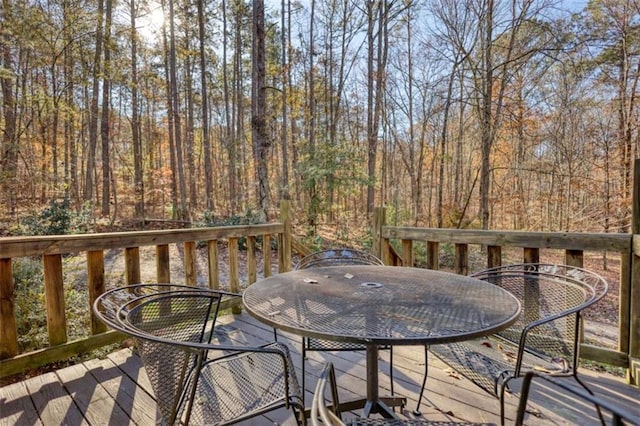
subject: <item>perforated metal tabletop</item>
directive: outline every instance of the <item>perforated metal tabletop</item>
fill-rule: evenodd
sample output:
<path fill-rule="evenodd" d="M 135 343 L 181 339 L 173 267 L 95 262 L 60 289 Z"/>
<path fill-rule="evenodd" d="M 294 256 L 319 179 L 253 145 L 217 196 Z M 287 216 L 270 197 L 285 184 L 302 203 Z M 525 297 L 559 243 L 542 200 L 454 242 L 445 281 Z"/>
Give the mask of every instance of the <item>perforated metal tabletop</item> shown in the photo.
<path fill-rule="evenodd" d="M 277 328 L 305 336 L 361 343 L 392 344 L 432 344 L 452 342 L 492 334 L 509 326 L 517 319 L 520 307 L 516 298 L 498 286 L 469 277 L 438 271 L 414 268 L 374 266 L 336 266 L 294 271 L 270 277 L 254 284 L 245 291 L 243 298 L 247 311 L 260 320 Z"/>
<path fill-rule="evenodd" d="M 365 413 L 378 412 L 386 416 L 393 416 L 392 412 L 378 395 L 377 362 L 377 345 L 428 345 L 460 341 L 492 334 L 508 327 L 517 320 L 521 306 L 514 296 L 496 285 L 469 277 L 438 271 L 406 267 L 345 265 L 306 269 L 280 274 L 258 281 L 245 290 L 242 299 L 248 312 L 262 322 L 282 330 L 309 337 L 367 344 L 367 396 L 365 402 Z"/>

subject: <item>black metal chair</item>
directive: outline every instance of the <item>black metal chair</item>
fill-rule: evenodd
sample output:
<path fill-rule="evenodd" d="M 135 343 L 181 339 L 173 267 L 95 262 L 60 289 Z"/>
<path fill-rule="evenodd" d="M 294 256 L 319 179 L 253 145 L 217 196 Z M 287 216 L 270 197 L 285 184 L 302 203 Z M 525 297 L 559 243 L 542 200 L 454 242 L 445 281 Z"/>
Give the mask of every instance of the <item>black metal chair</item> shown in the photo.
<path fill-rule="evenodd" d="M 318 426 L 322 425 L 329 426 L 399 426 L 422 425 L 440 426 L 449 425 L 492 425 L 492 423 L 474 423 L 443 421 L 431 421 L 424 419 L 395 419 L 355 417 L 343 422 L 342 415 L 339 409 L 340 405 L 337 387 L 335 377 L 335 371 L 332 363 L 326 362 L 316 385 L 310 413 L 310 421 L 312 426 Z M 330 404 L 327 404 L 328 401 L 326 397 L 327 385 L 329 385 L 330 393 Z"/>
<path fill-rule="evenodd" d="M 237 294 L 194 287 L 165 284 L 141 284 L 112 289 L 98 297 L 93 308 L 97 316 L 110 327 L 133 338 L 154 391 L 163 424 L 206 424 L 227 425 L 284 407 L 293 409 L 298 423 L 304 423 L 304 409 L 302 396 L 287 346 L 278 342 L 257 347 L 249 347 L 215 343 L 214 325 L 219 311 L 228 300 L 240 296 Z"/>
<path fill-rule="evenodd" d="M 600 276 L 585 269 L 564 265 L 542 264 L 518 264 L 483 270 L 471 276 L 499 285 L 519 298 L 522 308 L 519 320 L 509 328 L 488 338 L 443 345 L 430 346 L 429 350 L 454 369 L 500 400 L 501 423 L 504 424 L 504 396 L 511 380 L 523 376 L 529 371 L 541 371 L 553 376 L 572 376 L 587 390 L 586 385 L 577 377 L 577 370 L 581 329 L 582 311 L 600 300 L 607 293 L 608 283 Z M 418 402 L 419 408 L 425 381 Z"/>
<path fill-rule="evenodd" d="M 367 252 L 349 248 L 337 248 L 335 249 L 328 249 L 315 252 L 304 257 L 298 262 L 294 269 L 296 270 L 314 267 L 344 265 L 384 265 L 384 263 L 377 257 Z"/>
<path fill-rule="evenodd" d="M 532 371 L 527 373 L 524 378 L 521 391 L 521 395 L 516 418 L 515 425 L 520 426 L 524 425 L 528 400 L 534 379 L 540 385 L 552 384 L 555 388 L 554 390 L 546 387 L 540 391 L 546 393 L 555 392 L 556 388 L 559 392 L 560 396 L 567 396 L 566 404 L 573 410 L 580 414 L 580 419 L 567 419 L 570 423 L 588 421 L 583 417 L 590 416 L 592 421 L 598 416 L 602 425 L 613 425 L 617 426 L 630 425 L 640 426 L 640 415 L 636 412 L 629 411 L 629 407 L 624 407 L 603 399 L 585 391 L 585 389 L 572 386 L 565 380 L 559 380 L 551 376 L 537 373 Z M 571 410 L 563 409 L 564 413 Z"/>
<path fill-rule="evenodd" d="M 316 252 L 302 258 L 295 267 L 294 270 L 306 269 L 325 266 L 348 265 L 385 265 L 380 259 L 369 253 L 362 251 L 349 248 L 338 248 L 334 249 L 329 249 Z M 364 345 L 355 343 L 332 341 L 314 338 L 303 337 L 302 342 L 302 377 L 301 382 L 303 390 L 305 389 L 305 365 L 308 351 L 363 351 L 367 349 Z M 390 350 L 390 369 L 391 391 L 393 395 L 393 353 L 390 346 L 383 346 L 379 349 L 386 349 Z"/>

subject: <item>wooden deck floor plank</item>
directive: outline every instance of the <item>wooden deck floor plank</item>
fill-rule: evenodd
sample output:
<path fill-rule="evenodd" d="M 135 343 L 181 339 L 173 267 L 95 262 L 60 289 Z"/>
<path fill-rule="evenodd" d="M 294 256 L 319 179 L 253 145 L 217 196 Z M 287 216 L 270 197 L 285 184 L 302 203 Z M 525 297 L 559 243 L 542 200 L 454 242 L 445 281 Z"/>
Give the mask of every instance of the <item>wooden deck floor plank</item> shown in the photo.
<path fill-rule="evenodd" d="M 155 400 L 145 391 L 134 382 L 109 359 L 100 360 L 95 360 L 86 361 L 84 364 L 88 370 L 109 394 L 126 413 L 130 413 L 131 418 L 136 424 L 143 425 L 155 425 L 160 416 L 156 412 L 157 406 Z"/>
<path fill-rule="evenodd" d="M 77 364 L 57 371 L 56 373 L 67 390 L 74 398 L 74 400 L 90 424 L 112 424 L 123 425 L 132 424 L 129 414 L 125 413 L 120 407 L 96 379 L 89 372 L 82 364 Z"/>
<path fill-rule="evenodd" d="M 139 358 L 126 349 L 114 352 L 105 360 L 88 362 L 77 371 L 59 371 L 58 375 L 50 373 L 27 380 L 11 389 L 1 387 L 2 407 L 11 407 L 11 417 L 2 415 L 0 424 L 7 424 L 19 416 L 18 424 L 35 424 L 26 416 L 30 401 L 42 414 L 43 424 L 83 424 L 82 414 L 71 398 L 76 398 L 80 407 L 90 407 L 104 414 L 103 419 L 127 423 L 151 424 L 153 404 L 153 392 Z M 457 379 L 447 372 L 447 366 L 434 356 L 430 356 L 427 389 L 421 408 L 425 418 L 438 421 L 486 421 L 498 423 L 499 401 L 464 378 Z M 336 366 L 341 400 L 363 395 L 365 387 L 365 358 L 363 352 L 342 352 L 330 353 L 308 352 L 306 389 L 312 390 L 324 363 L 329 360 Z M 527 423 L 544 426 L 568 424 L 590 425 L 595 421 L 594 411 L 548 389 L 533 389 L 531 410 Z M 394 347 L 394 383 L 396 394 L 406 396 L 409 402 L 403 414 L 410 418 L 416 402 L 424 370 L 424 351 L 422 347 L 405 347 Z M 217 337 L 227 343 L 258 345 L 273 341 L 273 332 L 271 328 L 258 322 L 247 314 L 221 317 Z M 582 376 L 594 391 L 603 398 L 637 407 L 640 416 L 640 391 L 624 385 L 621 378 L 585 370 Z M 290 410 L 281 409 L 255 419 L 240 423 L 240 426 L 271 424 L 290 426 L 297 424 Z M 301 373 L 300 337 L 289 333 L 279 332 L 278 340 L 288 345 L 297 373 Z M 380 351 L 380 394 L 387 394 L 390 388 L 388 373 L 389 351 Z M 514 417 L 518 396 L 508 398 L 507 413 L 509 420 Z M 133 420 L 111 417 L 115 408 L 125 411 Z M 17 399 L 26 408 L 22 411 L 10 402 Z M 30 393 L 20 400 L 20 385 Z M 307 404 L 311 403 L 311 393 L 307 393 Z M 358 413 L 345 413 L 347 418 Z M 93 414 L 88 420 L 97 420 Z M 105 403 L 101 398 L 112 400 Z M 65 381 L 62 385 L 58 379 Z"/>
<path fill-rule="evenodd" d="M 49 372 L 39 376 L 32 377 L 24 382 L 30 394 L 40 418 L 45 425 L 71 424 L 74 425 L 87 425 L 83 415 L 73 398 L 67 391 L 59 380 L 57 375 L 53 372 Z"/>
<path fill-rule="evenodd" d="M 143 367 L 141 359 L 137 356 L 133 354 L 131 349 L 125 349 L 108 354 L 108 357 L 113 363 L 117 364 L 120 369 L 121 370 L 153 399 L 155 400 L 155 397 L 152 386 L 146 373 Z"/>
<path fill-rule="evenodd" d="M 35 407 L 24 382 L 19 382 L 0 388 L 0 426 L 25 425 L 43 425 L 39 418 Z"/>

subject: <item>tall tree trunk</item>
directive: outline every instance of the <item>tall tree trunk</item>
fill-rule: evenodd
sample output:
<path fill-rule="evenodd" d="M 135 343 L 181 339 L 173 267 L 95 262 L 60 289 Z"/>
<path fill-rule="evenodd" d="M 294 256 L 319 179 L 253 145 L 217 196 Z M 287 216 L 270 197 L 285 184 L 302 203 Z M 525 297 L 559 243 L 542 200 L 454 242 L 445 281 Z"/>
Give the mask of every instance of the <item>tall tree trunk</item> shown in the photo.
<path fill-rule="evenodd" d="M 485 31 L 482 45 L 483 47 L 481 54 L 483 76 L 481 90 L 481 164 L 480 187 L 480 210 L 482 229 L 489 229 L 489 220 L 490 173 L 490 157 L 492 142 L 492 134 L 493 116 L 492 112 L 493 90 L 493 60 L 492 55 L 493 33 L 493 13 L 494 9 L 493 0 L 486 0 L 485 21 L 482 25 Z"/>
<path fill-rule="evenodd" d="M 187 112 L 186 117 L 185 146 L 186 150 L 187 170 L 188 174 L 187 176 L 189 200 L 189 205 L 193 208 L 197 208 L 198 202 L 198 195 L 196 181 L 195 148 L 194 135 L 194 118 L 193 81 L 194 67 L 191 60 L 191 55 L 186 55 L 184 68 L 185 72 L 186 96 L 186 104 Z M 191 51 L 190 41 L 190 36 L 188 33 L 185 38 L 186 40 L 186 45 L 184 48 L 187 52 Z"/>
<path fill-rule="evenodd" d="M 289 94 L 293 94 L 293 85 L 291 59 L 293 56 L 293 48 L 291 30 L 292 26 L 291 19 L 292 14 L 291 5 L 291 1 L 287 0 L 287 37 L 288 43 L 287 56 L 289 59 L 289 65 L 287 68 L 287 86 Z M 292 111 L 291 129 L 292 164 L 298 164 L 297 129 L 296 117 Z M 300 194 L 301 196 L 299 173 L 295 173 L 294 176 L 295 193 L 296 201 L 300 204 Z"/>
<path fill-rule="evenodd" d="M 164 58 L 165 80 L 167 107 L 168 133 L 169 145 L 169 154 L 171 174 L 171 205 L 172 219 L 178 219 L 178 193 L 177 174 L 176 170 L 178 166 L 177 164 L 175 142 L 176 126 L 175 121 L 174 106 L 172 94 L 172 80 L 170 70 L 170 55 L 168 39 L 166 28 L 166 24 L 163 24 L 162 32 L 163 34 L 163 44 Z M 161 4 L 164 14 L 165 10 L 165 0 L 162 0 Z"/>
<path fill-rule="evenodd" d="M 311 0 L 311 12 L 309 26 L 309 119 L 308 141 L 309 145 L 309 160 L 310 164 L 315 164 L 316 149 L 315 144 L 316 122 L 316 113 L 314 59 L 314 52 L 315 48 L 314 37 L 315 10 L 316 4 L 315 0 Z M 313 228 L 315 233 L 318 220 L 319 200 L 316 187 L 317 183 L 314 176 L 310 176 L 308 181 L 309 193 L 309 204 L 308 219 L 309 223 Z"/>
<path fill-rule="evenodd" d="M 137 9 L 135 0 L 131 0 L 130 5 L 131 35 L 131 50 L 132 108 L 131 113 L 132 139 L 134 163 L 134 180 L 135 202 L 135 214 L 136 218 L 144 218 L 144 190 L 143 173 L 142 148 L 138 101 L 138 81 L 137 58 L 137 42 L 138 36 L 136 26 L 136 19 Z"/>
<path fill-rule="evenodd" d="M 287 76 L 287 34 L 285 22 L 286 10 L 286 0 L 281 0 L 281 62 L 282 109 L 282 126 L 281 141 L 282 163 L 282 178 L 280 192 L 279 196 L 285 199 L 290 199 L 289 190 L 289 177 L 287 137 L 288 127 L 287 104 Z"/>
<path fill-rule="evenodd" d="M 112 0 L 106 0 L 105 21 L 105 28 L 104 69 L 105 76 L 103 84 L 102 107 L 101 132 L 102 164 L 102 207 L 101 212 L 103 216 L 108 216 L 110 211 L 110 175 L 111 171 L 110 162 L 110 148 L 109 121 L 111 108 L 110 107 L 111 77 L 111 46 Z"/>
<path fill-rule="evenodd" d="M 184 170 L 183 151 L 181 131 L 180 101 L 178 93 L 177 70 L 177 58 L 175 28 L 175 21 L 174 0 L 169 0 L 169 19 L 170 31 L 169 40 L 170 46 L 169 57 L 170 83 L 172 110 L 174 126 L 174 137 L 177 166 L 173 173 L 177 173 L 180 192 L 180 211 L 179 218 L 186 221 L 189 217 L 189 213 L 186 200 L 187 194 Z"/>
<path fill-rule="evenodd" d="M 0 74 L 0 83 L 2 91 L 2 106 L 4 123 L 4 130 L 2 133 L 2 152 L 0 152 L 0 169 L 3 173 L 3 177 L 0 181 L 0 189 L 6 197 L 5 202 L 11 215 L 15 213 L 16 202 L 15 197 L 16 192 L 15 187 L 17 175 L 18 157 L 19 148 L 16 129 L 17 119 L 15 112 L 16 105 L 14 95 L 15 78 L 13 73 L 14 69 L 11 48 L 12 45 L 9 32 L 2 31 L 0 39 L 0 48 L 2 57 L 3 69 L 11 71 Z M 3 0 L 2 2 L 5 24 L 13 21 L 12 0 Z"/>
<path fill-rule="evenodd" d="M 264 15 L 264 0 L 253 0 L 253 25 L 252 74 L 252 136 L 253 140 L 257 185 L 257 204 L 263 221 L 267 221 L 268 207 L 268 181 L 267 156 L 270 143 L 265 115 L 266 105 L 266 97 L 265 80 L 266 76 L 265 65 L 265 38 Z"/>
<path fill-rule="evenodd" d="M 200 70 L 200 79 L 202 95 L 202 114 L 201 118 L 202 122 L 202 133 L 204 154 L 205 182 L 205 206 L 208 211 L 214 211 L 213 198 L 213 187 L 214 189 L 211 147 L 209 131 L 209 118 L 208 95 L 206 74 L 205 41 L 205 29 L 203 0 L 198 0 L 197 3 L 199 42 Z M 224 90 L 225 100 L 228 98 L 228 88 L 226 78 L 226 45 L 222 45 L 225 52 L 223 65 L 224 69 Z M 225 34 L 223 43 L 226 43 L 226 15 L 225 17 L 224 28 Z M 225 107 L 225 111 L 228 119 L 228 111 Z"/>
<path fill-rule="evenodd" d="M 84 201 L 92 202 L 94 194 L 95 155 L 97 144 L 97 138 L 99 94 L 101 70 L 100 64 L 102 55 L 103 38 L 104 0 L 98 0 L 98 6 L 96 20 L 96 46 L 93 63 L 92 82 L 92 90 L 89 123 L 89 136 L 87 158 L 85 173 L 85 182 Z"/>

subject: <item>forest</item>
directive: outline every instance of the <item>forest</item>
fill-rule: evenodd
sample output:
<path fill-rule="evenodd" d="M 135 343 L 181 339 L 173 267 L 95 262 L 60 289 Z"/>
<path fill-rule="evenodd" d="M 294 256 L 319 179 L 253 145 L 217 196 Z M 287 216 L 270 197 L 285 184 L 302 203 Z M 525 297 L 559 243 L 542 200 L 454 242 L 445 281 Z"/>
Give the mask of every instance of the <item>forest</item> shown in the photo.
<path fill-rule="evenodd" d="M 639 155 L 640 0 L 563 1 L 559 0 L 218 0 L 2 0 L 0 23 L 0 219 L 5 228 L 19 229 L 20 218 L 57 206 L 69 209 L 92 223 L 148 219 L 190 222 L 253 215 L 261 221 L 276 219 L 279 200 L 290 199 L 299 222 L 313 231 L 319 223 L 364 223 L 376 205 L 388 207 L 396 224 L 432 227 L 575 232 L 630 232 L 633 160 Z"/>

